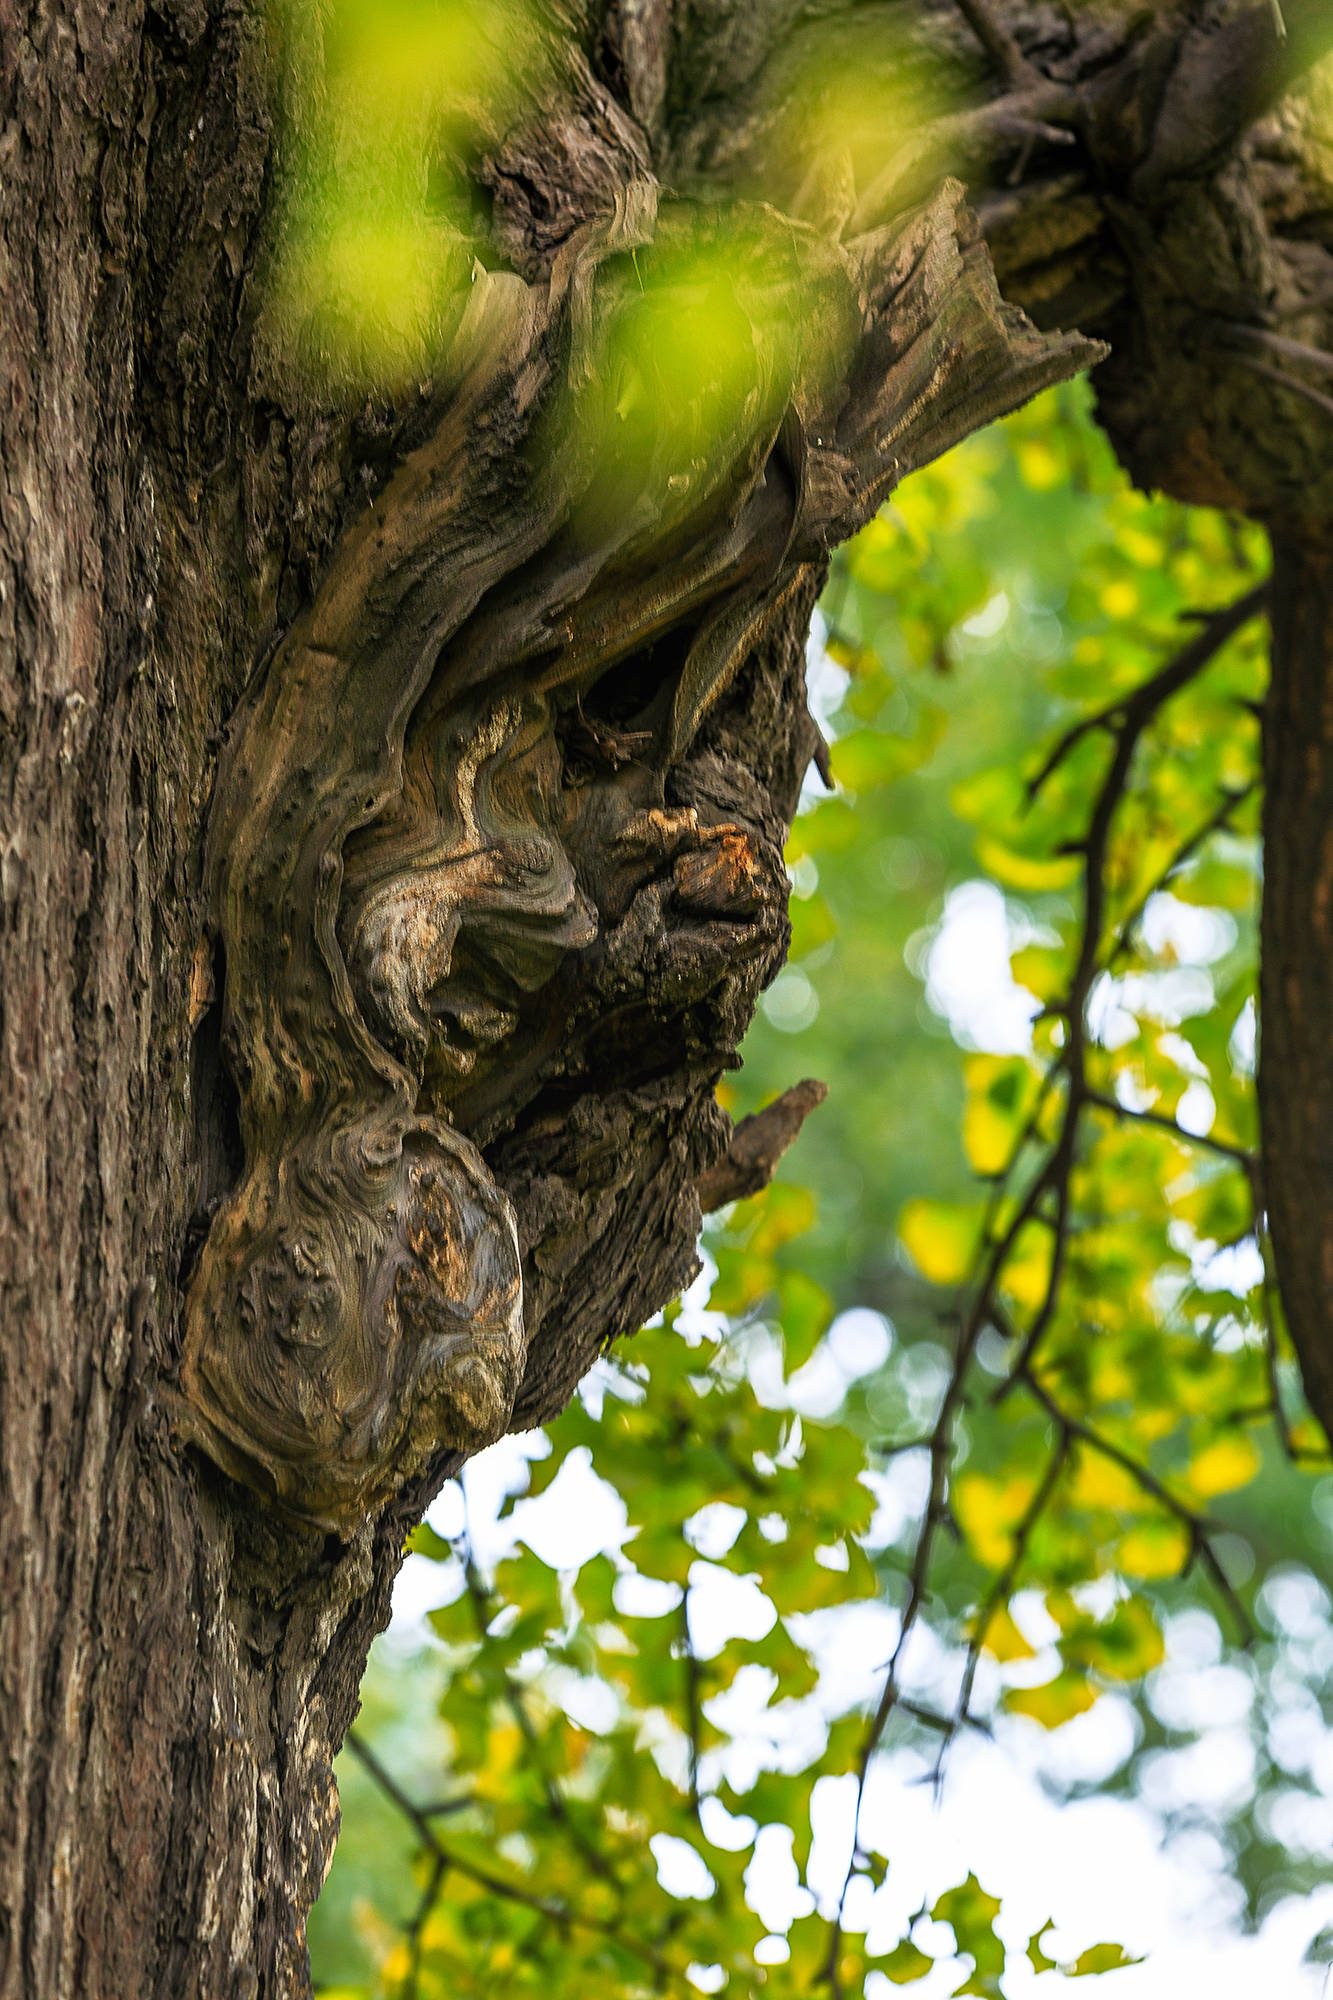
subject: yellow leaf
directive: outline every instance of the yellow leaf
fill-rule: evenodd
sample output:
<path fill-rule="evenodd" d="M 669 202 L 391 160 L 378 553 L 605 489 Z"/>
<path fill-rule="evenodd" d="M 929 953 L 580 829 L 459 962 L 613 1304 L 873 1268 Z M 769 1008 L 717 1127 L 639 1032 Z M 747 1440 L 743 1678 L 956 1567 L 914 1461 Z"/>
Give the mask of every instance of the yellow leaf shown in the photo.
<path fill-rule="evenodd" d="M 1122 1575 L 1147 1581 L 1162 1579 L 1181 1574 L 1189 1553 L 1189 1538 L 1187 1530 L 1180 1522 L 1162 1517 L 1140 1522 L 1122 1538 L 1116 1551 L 1116 1566 Z"/>
<path fill-rule="evenodd" d="M 1200 1497 L 1207 1498 L 1235 1490 L 1249 1483 L 1256 1475 L 1260 1466 L 1260 1454 L 1252 1439 L 1246 1433 L 1236 1432 L 1220 1438 L 1203 1449 L 1191 1463 L 1186 1476 L 1191 1490 Z"/>
<path fill-rule="evenodd" d="M 1098 1697 L 1098 1692 L 1081 1673 L 1066 1669 L 1049 1682 L 1034 1688 L 1008 1689 L 1003 1696 L 1003 1705 L 1012 1712 L 1028 1716 L 1047 1729 L 1054 1729 L 1091 1708 Z"/>
<path fill-rule="evenodd" d="M 904 1938 L 887 1957 L 877 1962 L 878 1968 L 895 1984 L 901 1985 L 913 1983 L 933 1971 L 935 1961 L 919 1950 L 909 1938 Z"/>
<path fill-rule="evenodd" d="M 1100 1452 L 1086 1450 L 1079 1453 L 1075 1473 L 1069 1488 L 1070 1499 L 1076 1504 L 1089 1509 L 1104 1509 L 1121 1514 L 1142 1512 L 1147 1501 L 1143 1488 L 1130 1473 Z"/>
<path fill-rule="evenodd" d="M 1128 1400 L 1133 1396 L 1135 1387 L 1134 1378 L 1121 1360 L 1113 1356 L 1099 1357 L 1094 1361 L 1091 1386 L 1096 1402 L 1105 1405 Z"/>
<path fill-rule="evenodd" d="M 1108 1618 L 1096 1620 L 1082 1612 L 1067 1626 L 1060 1641 L 1060 1651 L 1068 1666 L 1085 1671 L 1090 1669 L 1109 1678 L 1126 1682 L 1138 1680 L 1161 1663 L 1165 1652 L 1164 1641 L 1153 1608 L 1143 1597 L 1131 1597 L 1117 1604 Z"/>
<path fill-rule="evenodd" d="M 1142 1957 L 1131 1957 L 1119 1943 L 1102 1943 L 1088 1948 L 1074 1961 L 1059 1968 L 1065 1977 L 1078 1977 L 1097 1975 L 1143 1963 Z"/>
<path fill-rule="evenodd" d="M 1010 1557 L 1014 1532 L 1020 1523 L 1036 1489 L 1036 1478 L 1020 1471 L 998 1479 L 979 1473 L 965 1473 L 956 1483 L 952 1497 L 955 1516 L 979 1560 L 991 1568 L 1000 1568 Z"/>
<path fill-rule="evenodd" d="M 1121 547 L 1140 568 L 1159 569 L 1165 557 L 1165 546 L 1160 537 L 1146 532 L 1136 527 L 1125 525 L 1119 531 L 1117 537 Z"/>
<path fill-rule="evenodd" d="M 1019 1306 L 1037 1312 L 1044 1302 L 1049 1284 L 1054 1245 L 1053 1232 L 1041 1223 L 1034 1222 L 1024 1226 L 1002 1271 L 1001 1285 Z"/>
<path fill-rule="evenodd" d="M 1023 1119 L 1028 1113 L 1034 1093 L 1035 1076 L 1024 1058 L 974 1055 L 965 1064 L 967 1092 L 963 1131 L 964 1144 L 969 1160 L 979 1175 L 992 1175 L 1001 1171 L 1007 1164 Z"/>
<path fill-rule="evenodd" d="M 1290 1440 L 1293 1448 L 1307 1459 L 1327 1465 L 1329 1458 L 1329 1441 L 1319 1425 L 1311 1418 L 1304 1418 L 1291 1427 Z"/>
<path fill-rule="evenodd" d="M 1070 971 L 1067 952 L 1063 946 L 1030 945 L 1014 954 L 1011 961 L 1011 970 L 1015 983 L 1033 994 L 1041 1003 L 1048 1003 L 1056 999 L 1067 988 Z"/>
<path fill-rule="evenodd" d="M 1007 1164 L 1014 1136 L 1012 1120 L 996 1109 L 987 1096 L 969 1096 L 965 1111 L 963 1126 L 963 1141 L 968 1160 L 979 1175 L 988 1176 L 1000 1173 Z"/>
<path fill-rule="evenodd" d="M 1060 485 L 1065 476 L 1065 466 L 1060 456 L 1046 439 L 1031 438 L 1022 441 L 1017 448 L 1018 467 L 1023 481 L 1031 490 L 1039 492 L 1050 491 Z"/>
<path fill-rule="evenodd" d="M 976 851 L 978 860 L 987 873 L 1003 885 L 1030 892 L 1053 891 L 1072 886 L 1079 876 L 1082 864 L 1078 855 L 1039 857 L 1017 853 L 992 837 L 982 836 L 977 840 Z"/>
<path fill-rule="evenodd" d="M 977 1211 L 925 1199 L 916 1199 L 906 1204 L 899 1221 L 899 1235 L 922 1275 L 935 1285 L 959 1284 L 969 1272 L 975 1252 L 980 1219 Z"/>
<path fill-rule="evenodd" d="M 814 1196 L 805 1189 L 786 1182 L 774 1182 L 760 1194 L 737 1204 L 731 1220 L 730 1232 L 753 1257 L 768 1259 L 782 1246 L 803 1234 L 813 1223 L 816 1211 Z"/>
<path fill-rule="evenodd" d="M 1007 1606 L 1002 1605 L 989 1620 L 981 1637 L 983 1649 L 1002 1664 L 1035 1657 L 1035 1650 L 1016 1624 Z"/>
<path fill-rule="evenodd" d="M 1128 618 L 1138 609 L 1140 602 L 1140 593 L 1137 585 L 1127 580 L 1117 580 L 1107 584 L 1100 593 L 1101 606 L 1108 616 L 1118 620 Z"/>

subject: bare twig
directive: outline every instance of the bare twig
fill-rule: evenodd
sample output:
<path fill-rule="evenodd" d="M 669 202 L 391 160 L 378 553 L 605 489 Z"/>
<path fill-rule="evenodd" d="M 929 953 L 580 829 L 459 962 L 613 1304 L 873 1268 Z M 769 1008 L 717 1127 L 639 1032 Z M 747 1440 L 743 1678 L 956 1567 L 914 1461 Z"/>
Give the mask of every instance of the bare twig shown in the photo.
<path fill-rule="evenodd" d="M 1239 807 L 1259 789 L 1257 779 L 1233 791 L 1224 791 L 1216 809 L 1177 849 L 1155 879 L 1121 920 L 1115 940 L 1108 955 L 1108 966 L 1114 964 L 1131 950 L 1135 933 L 1153 896 L 1164 890 L 1177 873 L 1203 846 L 1211 836 L 1228 826 Z"/>
<path fill-rule="evenodd" d="M 680 1609 L 680 1647 L 685 1669 L 685 1699 L 689 1753 L 688 1783 L 690 1809 L 696 1821 L 700 1822 L 701 1806 L 699 1775 L 702 1751 L 702 1733 L 701 1668 L 692 1643 L 689 1625 L 690 1588 L 687 1584 L 682 1593 Z"/>
<path fill-rule="evenodd" d="M 1198 635 L 1148 681 L 1075 724 L 1061 736 L 1027 787 L 1028 798 L 1033 801 L 1076 745 L 1087 735 L 1101 729 L 1120 735 L 1130 731 L 1136 737 L 1159 708 L 1209 664 L 1221 647 L 1264 608 L 1270 588 L 1265 580 L 1226 608 L 1208 615 Z"/>
<path fill-rule="evenodd" d="M 1141 1109 L 1125 1105 L 1096 1091 L 1087 1090 L 1084 1101 L 1091 1107 L 1104 1111 L 1116 1119 L 1143 1124 L 1167 1133 L 1183 1145 L 1195 1147 L 1212 1153 L 1241 1167 L 1248 1177 L 1256 1175 L 1259 1167 L 1258 1155 L 1250 1150 L 1206 1134 L 1189 1133 L 1172 1118 L 1149 1108 Z"/>
<path fill-rule="evenodd" d="M 541 1785 L 550 1818 L 561 1826 L 595 1874 L 621 1889 L 621 1882 L 604 1854 L 588 1838 L 570 1814 L 560 1787 L 546 1766 L 541 1744 L 520 1685 L 506 1669 L 502 1675 L 505 1699 L 521 1735 L 531 1764 Z M 494 1613 L 491 1597 L 464 1536 L 458 1548 L 468 1594 L 479 1636 L 485 1638 Z"/>
<path fill-rule="evenodd" d="M 951 1726 L 943 1737 L 938 1750 L 934 1774 L 937 1787 L 942 1777 L 945 1754 L 958 1730 L 973 1720 L 969 1707 L 985 1639 L 995 1618 L 1014 1592 L 1032 1536 L 1055 1490 L 1067 1461 L 1072 1436 L 1067 1425 L 1059 1425 L 1055 1449 L 1015 1531 L 1009 1559 L 994 1580 L 979 1611 L 969 1641 L 968 1651 Z"/>
<path fill-rule="evenodd" d="M 1150 1469 L 1091 1426 L 1067 1412 L 1035 1374 L 1025 1375 L 1023 1386 L 1055 1422 L 1066 1429 L 1070 1438 L 1103 1456 L 1123 1470 L 1187 1530 L 1190 1541 L 1190 1560 L 1199 1560 L 1208 1571 L 1234 1619 L 1242 1645 L 1248 1646 L 1254 1638 L 1254 1626 L 1212 1545 L 1212 1536 L 1221 1531 L 1219 1525 L 1196 1513 L 1177 1496 Z"/>
<path fill-rule="evenodd" d="M 355 1729 L 346 1733 L 345 1746 L 362 1765 L 383 1793 L 411 1823 L 425 1848 L 434 1855 L 440 1851 L 434 1831 L 424 1813 L 401 1787 L 376 1754 Z"/>
<path fill-rule="evenodd" d="M 409 1959 L 408 1971 L 402 1994 L 402 2000 L 416 2000 L 420 1982 L 422 1949 L 426 1924 L 438 1900 L 449 1863 L 443 1853 L 437 1853 L 432 1856 L 429 1874 L 417 1907 L 406 1927 L 405 1936 Z"/>
<path fill-rule="evenodd" d="M 582 1929 L 608 1938 L 661 1973 L 668 1969 L 661 1953 L 630 1930 L 557 1901 L 538 1895 L 478 1864 L 440 1841 L 421 1808 L 410 1799 L 369 1746 L 354 1732 L 349 1732 L 345 1742 L 377 1784 L 412 1825 L 433 1863 L 432 1881 L 436 1894 L 445 1874 L 452 1870 L 498 1898 L 526 1907 L 560 1929 Z M 425 1917 L 419 1916 L 418 1933 Z"/>
<path fill-rule="evenodd" d="M 930 1452 L 930 1490 L 913 1554 L 900 1629 L 859 1757 L 853 1846 L 822 1975 L 839 2000 L 838 1961 L 846 1894 L 861 1861 L 860 1826 L 869 1769 L 894 1710 L 915 1713 L 901 1694 L 904 1653 L 923 1611 L 939 1533 L 950 1521 L 948 1489 L 956 1443 L 955 1428 L 980 1333 L 990 1324 L 1008 1335 L 1017 1353 L 1013 1367 L 992 1398 L 998 1402 L 1020 1385 L 1034 1395 L 1056 1426 L 1056 1446 L 1016 1533 L 1009 1559 L 987 1594 L 969 1648 L 955 1713 L 941 1733 L 937 1775 L 952 1735 L 973 1722 L 970 1705 L 985 1632 L 1016 1583 L 1033 1532 L 1050 1501 L 1073 1444 L 1110 1457 L 1189 1530 L 1190 1561 L 1201 1561 L 1247 1635 L 1247 1617 L 1212 1546 L 1209 1527 L 1132 1456 L 1062 1408 L 1035 1371 L 1036 1358 L 1058 1307 L 1073 1224 L 1071 1183 L 1083 1113 L 1093 1107 L 1123 1116 L 1122 1106 L 1092 1090 L 1086 1073 L 1087 1003 L 1102 964 L 1110 842 L 1140 740 L 1161 709 L 1209 664 L 1223 645 L 1264 607 L 1267 584 L 1257 586 L 1225 609 L 1205 615 L 1198 633 L 1152 678 L 1066 732 L 1029 786 L 1033 798 L 1081 738 L 1100 728 L 1112 736 L 1112 758 L 1097 792 L 1086 832 L 1075 849 L 1082 857 L 1083 917 L 1077 958 L 1064 999 L 1052 1010 L 1065 1022 L 1066 1042 L 1047 1069 L 1034 1105 L 996 1182 L 984 1221 L 971 1304 L 960 1327 L 950 1376 L 930 1438 L 912 1441 Z M 1037 1312 L 1022 1335 L 1010 1324 L 997 1296 L 1005 1268 L 1021 1231 L 1033 1219 L 1046 1222 L 1054 1234 L 1050 1271 Z M 1057 1132 L 1019 1200 L 1009 1203 L 1013 1176 L 1042 1129 L 1053 1091 L 1063 1080 L 1065 1095 Z M 1233 813 L 1242 795 L 1230 795 L 1173 857 L 1170 873 Z M 1203 1139 L 1200 1143 L 1244 1168 L 1255 1185 L 1258 1163 L 1242 1149 Z M 1125 947 L 1142 907 L 1121 928 L 1111 954 Z M 1147 1118 L 1188 1139 L 1170 1120 Z"/>

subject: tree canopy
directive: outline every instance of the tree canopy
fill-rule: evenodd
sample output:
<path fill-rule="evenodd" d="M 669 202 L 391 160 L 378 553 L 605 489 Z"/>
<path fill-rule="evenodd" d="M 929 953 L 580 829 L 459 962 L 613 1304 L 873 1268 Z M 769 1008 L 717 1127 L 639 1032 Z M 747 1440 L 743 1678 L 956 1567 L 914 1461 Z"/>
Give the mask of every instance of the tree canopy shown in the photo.
<path fill-rule="evenodd" d="M 905 1928 L 879 1921 L 903 1858 L 873 1804 L 877 1759 L 944 1776 L 960 1731 L 1057 1731 L 1100 1702 L 1132 1703 L 1134 1725 L 1102 1787 L 1155 1801 L 1167 1833 L 1203 1827 L 1220 1843 L 1252 1918 L 1322 1880 L 1333 1643 L 1327 1589 L 1328 1445 L 1304 1409 L 1263 1226 L 1254 1087 L 1261 708 L 1267 671 L 1266 538 L 1240 519 L 1133 491 L 1076 386 L 1051 394 L 912 478 L 837 560 L 811 644 L 813 701 L 829 741 L 830 791 L 811 772 L 786 854 L 794 891 L 792 952 L 722 1093 L 739 1116 L 811 1071 L 832 1086 L 770 1190 L 723 1210 L 706 1233 L 707 1283 L 601 1365 L 529 1466 L 536 1495 L 582 1453 L 625 1510 L 624 1545 L 569 1569 L 521 1543 L 491 1571 L 474 1556 L 456 1501 L 411 1542 L 437 1569 L 432 1647 L 412 1671 L 380 1666 L 344 1767 L 344 1844 L 311 1930 L 316 1976 L 338 1993 L 874 1992 L 874 1974 L 907 1987 L 956 1955 L 962 1993 L 1002 1995 L 1009 1964 L 1083 1978 L 1127 1962 L 1119 1938 L 1061 1960 L 1046 1932 L 1005 1950 L 988 1886 L 971 1873 Z M 1179 1640 L 1203 1621 L 1239 1688 L 1250 1775 L 1218 1796 L 1190 1783 L 1187 1750 L 1209 1736 L 1180 1693 Z M 816 1786 L 839 1778 L 866 1793 L 843 1892 L 807 1880 Z M 835 1692 L 838 1620 L 881 1605 L 885 1656 L 870 1697 Z M 797 1868 L 790 1927 L 776 1937 L 746 1897 L 746 1869 L 777 1830 Z M 730 1590 L 732 1625 L 703 1607 Z"/>

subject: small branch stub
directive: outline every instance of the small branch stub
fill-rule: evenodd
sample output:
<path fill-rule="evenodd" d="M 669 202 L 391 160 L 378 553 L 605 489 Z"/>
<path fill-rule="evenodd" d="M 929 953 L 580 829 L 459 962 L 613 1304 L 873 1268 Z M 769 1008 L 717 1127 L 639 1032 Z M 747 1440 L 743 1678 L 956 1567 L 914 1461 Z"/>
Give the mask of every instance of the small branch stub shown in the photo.
<path fill-rule="evenodd" d="M 758 1112 L 743 1119 L 736 1125 L 728 1150 L 696 1183 L 702 1210 L 706 1215 L 732 1202 L 753 1196 L 769 1184 L 782 1158 L 797 1139 L 806 1119 L 828 1097 L 828 1085 L 817 1079 L 803 1079 Z"/>

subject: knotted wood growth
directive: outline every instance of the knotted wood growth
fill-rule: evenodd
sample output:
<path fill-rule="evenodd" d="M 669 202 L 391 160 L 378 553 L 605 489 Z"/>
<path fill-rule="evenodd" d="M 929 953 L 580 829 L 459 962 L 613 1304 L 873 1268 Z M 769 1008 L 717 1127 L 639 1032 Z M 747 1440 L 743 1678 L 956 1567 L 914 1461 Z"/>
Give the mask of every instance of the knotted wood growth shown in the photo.
<path fill-rule="evenodd" d="M 216 1217 L 190 1293 L 183 1381 L 189 1434 L 226 1470 L 310 1521 L 347 1531 L 394 1493 L 561 1404 L 599 1349 L 663 1302 L 692 1271 L 700 1210 L 693 1183 L 727 1143 L 712 1089 L 786 947 L 784 836 L 814 734 L 788 687 L 767 772 L 735 740 L 764 648 L 801 630 L 829 547 L 861 524 L 900 478 L 976 426 L 1086 363 L 1095 351 L 1079 338 L 1041 336 L 1000 300 L 955 186 L 902 222 L 840 247 L 758 208 L 659 207 L 654 184 L 640 179 L 559 251 L 547 278 L 478 274 L 443 374 L 449 390 L 437 425 L 344 539 L 315 602 L 290 631 L 234 722 L 213 805 L 206 866 L 225 963 L 225 1049 L 239 1093 L 245 1174 Z M 670 321 L 687 337 L 702 287 L 726 334 L 681 403 L 659 358 Z"/>

